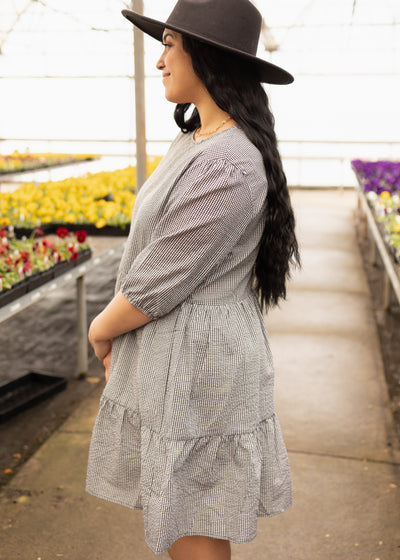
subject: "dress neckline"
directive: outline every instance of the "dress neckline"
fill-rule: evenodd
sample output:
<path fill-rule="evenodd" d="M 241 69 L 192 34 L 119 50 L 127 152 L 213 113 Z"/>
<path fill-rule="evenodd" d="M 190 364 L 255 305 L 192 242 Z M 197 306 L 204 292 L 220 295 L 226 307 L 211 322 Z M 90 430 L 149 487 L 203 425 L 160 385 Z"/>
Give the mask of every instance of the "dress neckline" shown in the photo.
<path fill-rule="evenodd" d="M 194 145 L 198 145 L 208 141 L 233 129 L 237 129 L 239 125 L 234 125 L 205 138 L 198 140 L 194 140 L 195 131 L 191 132 L 190 136 L 191 140 Z"/>

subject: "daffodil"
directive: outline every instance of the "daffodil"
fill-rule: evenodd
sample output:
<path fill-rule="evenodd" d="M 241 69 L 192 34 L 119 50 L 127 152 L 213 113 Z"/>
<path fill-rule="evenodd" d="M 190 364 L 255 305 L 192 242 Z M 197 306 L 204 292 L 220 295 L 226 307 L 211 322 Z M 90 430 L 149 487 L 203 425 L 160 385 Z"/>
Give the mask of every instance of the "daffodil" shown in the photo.
<path fill-rule="evenodd" d="M 136 171 L 135 167 L 130 166 L 124 169 L 112 172 L 103 172 L 76 178 L 68 178 L 62 181 L 42 183 L 38 185 L 28 182 L 12 193 L 0 193 L 0 216 L 16 227 L 35 228 L 38 222 L 49 223 L 53 222 L 60 223 L 97 224 L 111 225 L 124 228 L 129 224 L 136 198 L 134 192 L 136 180 Z M 148 163 L 148 169 L 149 175 L 154 170 L 162 158 L 154 156 L 149 156 Z"/>
<path fill-rule="evenodd" d="M 105 219 L 103 218 L 102 218 L 98 220 L 95 225 L 97 229 L 100 229 L 106 226 L 107 223 Z"/>
<path fill-rule="evenodd" d="M 90 160 L 101 157 L 100 155 L 86 154 L 66 154 L 44 153 L 20 153 L 15 150 L 12 154 L 6 155 L 0 155 L 0 173 L 7 173 L 52 166 L 62 164 L 85 160 Z"/>

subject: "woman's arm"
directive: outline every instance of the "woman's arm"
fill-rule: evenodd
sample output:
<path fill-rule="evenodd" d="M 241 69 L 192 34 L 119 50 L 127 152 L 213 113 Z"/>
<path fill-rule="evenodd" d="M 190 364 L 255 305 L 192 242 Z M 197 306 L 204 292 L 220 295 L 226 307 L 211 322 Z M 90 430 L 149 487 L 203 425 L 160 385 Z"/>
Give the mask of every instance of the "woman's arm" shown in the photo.
<path fill-rule="evenodd" d="M 89 331 L 89 340 L 94 349 L 96 355 L 100 361 L 104 360 L 106 356 L 110 353 L 113 339 L 125 333 L 143 326 L 153 320 L 130 303 L 121 292 L 118 292 L 107 306 L 92 322 Z"/>

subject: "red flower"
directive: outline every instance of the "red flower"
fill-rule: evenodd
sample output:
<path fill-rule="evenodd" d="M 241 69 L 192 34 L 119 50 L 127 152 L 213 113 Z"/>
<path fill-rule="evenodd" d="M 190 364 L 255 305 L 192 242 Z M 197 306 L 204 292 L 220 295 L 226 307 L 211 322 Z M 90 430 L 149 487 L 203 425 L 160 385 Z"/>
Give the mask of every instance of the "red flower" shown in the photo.
<path fill-rule="evenodd" d="M 43 236 L 44 232 L 43 231 L 40 227 L 38 227 L 35 232 L 35 236 L 38 237 Z"/>
<path fill-rule="evenodd" d="M 54 251 L 52 255 L 54 262 L 57 263 L 61 261 L 62 260 L 62 256 L 59 252 L 55 251 Z"/>
<path fill-rule="evenodd" d="M 77 260 L 79 255 L 79 253 L 75 251 L 71 253 L 70 260 L 73 261 Z"/>
<path fill-rule="evenodd" d="M 78 242 L 80 243 L 84 243 L 86 239 L 87 235 L 87 232 L 83 230 L 81 231 L 79 231 L 75 232 L 75 237 L 76 237 Z"/>
<path fill-rule="evenodd" d="M 66 238 L 68 236 L 69 232 L 66 228 L 58 228 L 56 232 L 57 236 L 61 238 L 62 239 Z"/>
<path fill-rule="evenodd" d="M 54 243 L 53 243 L 46 238 L 45 237 L 42 241 L 42 243 L 43 247 L 47 248 L 51 248 L 54 247 Z M 62 229 L 61 227 L 60 229 Z M 60 235 L 59 237 L 61 237 Z"/>
<path fill-rule="evenodd" d="M 23 267 L 23 272 L 26 273 L 31 271 L 33 267 L 31 263 L 30 262 L 26 262 Z"/>
<path fill-rule="evenodd" d="M 20 253 L 21 257 L 24 262 L 27 262 L 29 260 L 30 256 L 28 252 L 24 251 L 21 250 Z"/>

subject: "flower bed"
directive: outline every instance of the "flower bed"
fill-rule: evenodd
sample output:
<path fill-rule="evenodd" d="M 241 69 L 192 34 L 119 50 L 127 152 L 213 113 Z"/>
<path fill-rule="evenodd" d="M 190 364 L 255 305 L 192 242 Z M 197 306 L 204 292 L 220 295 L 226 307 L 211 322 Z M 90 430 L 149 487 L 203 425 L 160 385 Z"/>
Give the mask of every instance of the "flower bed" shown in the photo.
<path fill-rule="evenodd" d="M 62 181 L 42 183 L 38 185 L 28 182 L 12 193 L 0 193 L 0 225 L 13 226 L 17 234 L 22 230 L 25 234 L 40 225 L 47 233 L 62 225 L 69 228 L 87 229 L 90 233 L 111 234 L 111 229 L 126 235 L 129 227 L 133 208 L 135 202 L 136 168 L 131 166 L 122 170 L 89 174 L 83 177 L 66 179 Z M 152 173 L 160 161 L 161 157 L 148 157 L 148 175 Z"/>
<path fill-rule="evenodd" d="M 40 239 L 32 235 L 29 239 L 16 240 L 12 228 L 1 228 L 0 233 L 0 307 L 16 299 L 22 295 L 36 288 L 72 267 L 91 257 L 91 251 L 86 240 L 86 231 L 81 231 L 71 234 L 67 229 L 61 228 L 57 231 L 57 235 L 53 240 L 46 237 Z"/>
<path fill-rule="evenodd" d="M 86 154 L 68 154 L 46 153 L 20 153 L 16 150 L 13 154 L 7 155 L 0 155 L 0 175 L 3 174 L 21 172 L 25 171 L 62 165 L 84 161 L 89 161 L 101 157 L 100 155 Z"/>
<path fill-rule="evenodd" d="M 373 211 L 376 220 L 380 227 L 382 235 L 395 261 L 400 264 L 400 162 L 384 161 L 371 162 L 358 160 L 352 161 L 352 167 L 357 176 L 360 185 L 363 189 L 369 205 Z"/>

